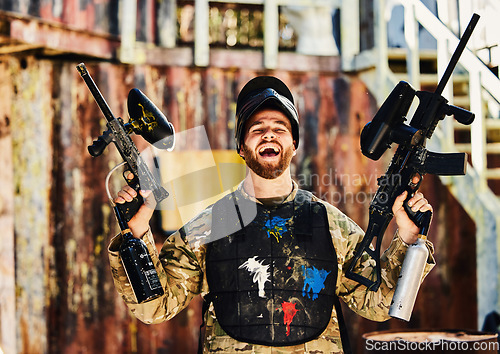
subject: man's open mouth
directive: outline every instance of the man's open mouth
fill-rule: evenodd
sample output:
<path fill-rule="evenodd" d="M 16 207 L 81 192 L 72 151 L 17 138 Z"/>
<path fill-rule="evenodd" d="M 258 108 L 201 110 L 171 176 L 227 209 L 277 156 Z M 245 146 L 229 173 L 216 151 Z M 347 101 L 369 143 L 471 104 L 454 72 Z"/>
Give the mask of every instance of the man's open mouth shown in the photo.
<path fill-rule="evenodd" d="M 263 145 L 258 151 L 259 155 L 263 157 L 274 157 L 280 154 L 280 150 L 277 146 Z"/>

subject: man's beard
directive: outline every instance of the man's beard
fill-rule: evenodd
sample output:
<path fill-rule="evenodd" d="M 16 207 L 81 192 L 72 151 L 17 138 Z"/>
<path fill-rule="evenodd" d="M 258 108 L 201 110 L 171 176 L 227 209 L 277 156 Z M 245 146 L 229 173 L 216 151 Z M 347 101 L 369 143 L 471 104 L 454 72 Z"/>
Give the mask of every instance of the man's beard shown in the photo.
<path fill-rule="evenodd" d="M 291 160 L 293 157 L 293 147 L 291 146 L 285 150 L 279 142 L 275 141 L 272 142 L 279 145 L 281 149 L 281 155 L 279 161 L 275 162 L 259 162 L 258 158 L 254 152 L 249 149 L 244 143 L 242 149 L 245 157 L 245 161 L 248 167 L 255 173 L 259 176 L 266 179 L 274 179 L 282 175 L 285 170 L 290 166 Z"/>

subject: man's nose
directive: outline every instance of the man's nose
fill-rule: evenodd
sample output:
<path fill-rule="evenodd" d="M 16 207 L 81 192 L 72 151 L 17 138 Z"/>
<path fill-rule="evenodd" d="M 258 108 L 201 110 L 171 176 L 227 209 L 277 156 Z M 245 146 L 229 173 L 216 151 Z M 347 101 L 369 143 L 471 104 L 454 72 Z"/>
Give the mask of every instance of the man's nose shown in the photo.
<path fill-rule="evenodd" d="M 264 133 L 263 137 L 262 138 L 266 140 L 270 140 L 275 138 L 276 136 L 273 131 L 272 129 L 267 129 Z"/>

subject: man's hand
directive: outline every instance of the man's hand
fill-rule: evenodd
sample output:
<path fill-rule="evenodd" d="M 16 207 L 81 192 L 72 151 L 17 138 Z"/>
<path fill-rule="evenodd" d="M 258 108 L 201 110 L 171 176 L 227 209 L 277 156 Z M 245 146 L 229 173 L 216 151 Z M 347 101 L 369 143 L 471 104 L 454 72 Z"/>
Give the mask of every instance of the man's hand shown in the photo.
<path fill-rule="evenodd" d="M 404 242 L 408 244 L 413 244 L 417 240 L 420 229 L 408 216 L 404 209 L 403 204 L 408 195 L 406 191 L 396 198 L 392 209 L 399 231 L 399 235 Z M 433 211 L 432 207 L 420 192 L 416 192 L 413 197 L 409 199 L 408 204 L 413 212 L 421 211 L 419 212 Z"/>
<path fill-rule="evenodd" d="M 154 197 L 148 198 L 151 194 L 151 191 L 146 191 L 140 190 L 140 194 L 144 199 L 145 203 L 141 206 L 136 214 L 132 218 L 128 223 L 128 225 L 134 237 L 140 238 L 148 231 L 149 227 L 149 222 L 153 214 L 155 206 L 154 203 Z M 118 196 L 114 199 L 114 203 L 121 204 L 132 201 L 137 195 L 136 191 L 132 188 L 126 184 L 119 193 L 118 191 Z M 129 174 L 129 178 L 133 178 L 133 174 Z"/>

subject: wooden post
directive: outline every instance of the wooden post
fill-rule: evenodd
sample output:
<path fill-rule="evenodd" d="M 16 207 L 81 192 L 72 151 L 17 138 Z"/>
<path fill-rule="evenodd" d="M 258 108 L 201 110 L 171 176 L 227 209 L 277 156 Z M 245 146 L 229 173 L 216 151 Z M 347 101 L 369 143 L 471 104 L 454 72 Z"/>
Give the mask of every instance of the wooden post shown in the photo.
<path fill-rule="evenodd" d="M 407 47 L 407 55 L 406 59 L 408 76 L 411 84 L 416 90 L 420 90 L 420 81 L 419 54 L 418 23 L 416 18 L 413 4 L 409 3 L 404 5 L 404 35 Z"/>
<path fill-rule="evenodd" d="M 265 0 L 264 3 L 264 64 L 265 68 L 270 69 L 275 69 L 278 64 L 279 31 L 279 19 L 278 6 L 276 0 Z"/>
<path fill-rule="evenodd" d="M 341 21 L 340 20 L 341 29 L 340 33 L 341 37 L 341 49 L 340 51 L 341 55 L 341 65 L 343 71 L 352 71 L 356 70 L 355 59 L 360 52 L 360 39 L 359 6 L 359 0 L 342 0 L 340 13 Z"/>
<path fill-rule="evenodd" d="M 480 185 L 482 190 L 483 189 L 487 188 L 486 176 L 485 173 L 487 168 L 486 159 L 486 147 L 485 124 L 483 110 L 483 104 L 481 94 L 482 89 L 481 84 L 481 74 L 479 70 L 469 71 L 469 87 L 470 107 L 470 111 L 475 113 L 476 118 L 471 125 L 471 151 L 471 160 L 475 170 L 476 170 L 480 177 L 481 181 Z"/>
<path fill-rule="evenodd" d="M 380 105 L 384 101 L 392 88 L 392 82 L 389 86 L 389 77 L 388 54 L 387 31 L 387 26 L 384 14 L 385 14 L 386 2 L 385 0 L 376 0 L 374 3 L 374 18 L 375 46 L 377 55 L 376 66 L 377 74 L 376 72 L 377 81 L 379 84 L 380 89 L 375 94 Z"/>
<path fill-rule="evenodd" d="M 124 63 L 134 63 L 136 59 L 135 47 L 136 39 L 137 17 L 137 1 L 133 0 L 123 0 L 121 3 L 121 24 L 120 26 L 121 42 L 119 54 L 120 61 Z"/>
<path fill-rule="evenodd" d="M 165 0 L 160 2 L 159 3 L 159 7 L 157 15 L 157 22 L 158 28 L 159 42 L 160 46 L 168 48 L 174 48 L 176 45 L 177 23 L 176 6 L 176 0 Z"/>
<path fill-rule="evenodd" d="M 194 55 L 194 62 L 196 66 L 208 66 L 209 62 L 209 4 L 208 0 L 195 0 L 195 32 Z"/>

